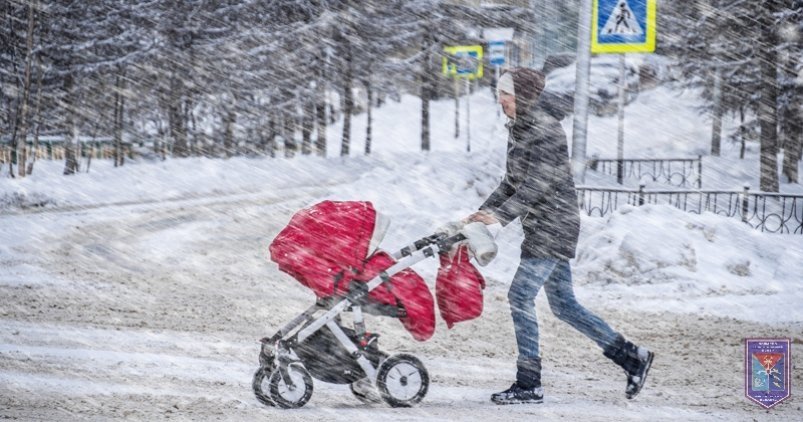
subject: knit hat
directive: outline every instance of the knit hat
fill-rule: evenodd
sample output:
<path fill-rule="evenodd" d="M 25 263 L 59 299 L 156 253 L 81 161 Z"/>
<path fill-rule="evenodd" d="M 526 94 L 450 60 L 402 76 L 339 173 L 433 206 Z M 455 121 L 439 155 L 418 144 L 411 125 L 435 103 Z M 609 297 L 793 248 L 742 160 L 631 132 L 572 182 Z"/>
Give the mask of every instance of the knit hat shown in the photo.
<path fill-rule="evenodd" d="M 515 95 L 515 91 L 513 77 L 509 72 L 504 72 L 506 73 L 502 74 L 497 83 L 497 89 L 499 92 L 503 92 L 507 93 L 511 95 Z"/>

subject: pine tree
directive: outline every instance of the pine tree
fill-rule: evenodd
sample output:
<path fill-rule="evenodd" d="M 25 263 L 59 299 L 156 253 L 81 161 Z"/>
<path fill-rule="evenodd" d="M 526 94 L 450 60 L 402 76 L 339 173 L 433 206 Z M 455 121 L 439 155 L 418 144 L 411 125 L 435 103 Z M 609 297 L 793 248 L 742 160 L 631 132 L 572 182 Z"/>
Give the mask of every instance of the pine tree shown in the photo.
<path fill-rule="evenodd" d="M 755 124 L 760 127 L 760 184 L 763 191 L 778 192 L 777 162 L 779 113 L 783 115 L 783 110 L 779 110 L 779 99 L 794 98 L 796 88 L 789 84 L 783 84 L 783 75 L 778 73 L 778 67 L 783 65 L 779 54 L 789 48 L 788 43 L 784 43 L 779 35 L 794 17 L 799 15 L 800 2 L 785 2 L 778 0 L 766 0 L 759 2 L 746 2 L 735 0 L 721 0 L 711 4 L 700 1 L 668 9 L 675 17 L 668 20 L 671 27 L 680 28 L 684 22 L 689 28 L 679 38 L 671 39 L 672 47 L 668 49 L 676 53 L 691 86 L 701 86 L 710 111 L 717 97 L 716 115 L 728 112 L 758 116 L 755 123 L 743 122 L 739 132 L 743 142 L 749 126 Z M 714 96 L 715 80 L 720 80 L 721 93 Z M 712 139 L 712 150 L 716 151 L 717 139 Z"/>

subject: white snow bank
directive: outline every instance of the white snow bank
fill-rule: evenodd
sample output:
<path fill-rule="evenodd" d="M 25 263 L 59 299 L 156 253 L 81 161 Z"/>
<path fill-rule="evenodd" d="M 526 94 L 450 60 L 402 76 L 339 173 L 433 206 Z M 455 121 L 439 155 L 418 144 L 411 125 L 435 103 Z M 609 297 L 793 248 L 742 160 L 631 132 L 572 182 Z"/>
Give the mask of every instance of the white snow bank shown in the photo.
<path fill-rule="evenodd" d="M 155 162 L 130 163 L 120 168 L 115 168 L 110 160 L 97 160 L 93 162 L 89 173 L 80 173 L 70 176 L 62 176 L 63 162 L 39 160 L 32 175 L 23 179 L 0 178 L 0 212 L 5 209 L 65 206 L 89 206 L 124 202 L 157 201 L 172 199 L 186 199 L 193 196 L 203 196 L 250 192 L 269 189 L 297 188 L 301 186 L 315 186 L 339 183 L 349 179 L 359 167 L 359 162 L 344 166 L 337 161 L 313 157 L 299 157 L 292 159 L 261 159 L 238 157 L 225 160 L 221 159 L 193 158 Z"/>
<path fill-rule="evenodd" d="M 803 273 L 803 242 L 798 235 L 762 234 L 738 220 L 707 213 L 700 215 L 685 213 L 671 207 L 649 205 L 641 207 L 625 207 L 606 219 L 584 218 L 582 235 L 574 267 L 577 280 L 606 298 L 605 302 L 646 310 L 697 313 L 764 322 L 787 321 L 803 321 L 803 285 L 799 275 Z"/>

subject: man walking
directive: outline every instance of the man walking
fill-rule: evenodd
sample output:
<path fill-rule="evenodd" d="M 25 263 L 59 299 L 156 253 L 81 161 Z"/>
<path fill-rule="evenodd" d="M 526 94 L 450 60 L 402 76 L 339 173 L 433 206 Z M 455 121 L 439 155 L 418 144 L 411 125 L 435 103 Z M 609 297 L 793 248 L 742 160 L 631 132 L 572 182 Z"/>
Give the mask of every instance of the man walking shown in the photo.
<path fill-rule="evenodd" d="M 602 348 L 604 355 L 623 368 L 627 375 L 626 398 L 632 398 L 638 394 L 644 383 L 653 358 L 653 353 L 626 340 L 601 319 L 580 305 L 574 297 L 569 260 L 574 258 L 580 224 L 578 203 L 569 160 L 566 136 L 559 121 L 563 113 L 543 97 L 539 102 L 544 86 L 544 74 L 525 68 L 513 68 L 503 74 L 497 83 L 498 100 L 509 119 L 506 173 L 499 186 L 476 212 L 468 217 L 466 221 L 479 221 L 490 225 L 499 222 L 505 225 L 517 218 L 521 219 L 525 235 L 521 250 L 521 262 L 512 282 L 508 295 L 518 348 L 517 377 L 510 389 L 492 395 L 491 400 L 496 404 L 539 403 L 543 401 L 538 325 L 534 299 L 543 285 L 546 291 L 551 310 L 560 319 L 584 334 Z"/>

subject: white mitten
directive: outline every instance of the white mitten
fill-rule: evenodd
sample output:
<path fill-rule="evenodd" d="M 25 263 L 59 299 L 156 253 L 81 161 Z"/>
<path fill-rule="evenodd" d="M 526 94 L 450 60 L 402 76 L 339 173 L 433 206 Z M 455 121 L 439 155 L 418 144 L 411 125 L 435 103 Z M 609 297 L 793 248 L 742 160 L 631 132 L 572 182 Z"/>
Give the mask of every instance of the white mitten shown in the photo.
<path fill-rule="evenodd" d="M 474 222 L 464 226 L 461 231 L 467 239 L 470 252 L 481 266 L 485 266 L 494 259 L 498 251 L 498 247 L 494 241 L 494 237 L 484 223 Z"/>

